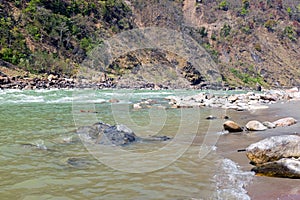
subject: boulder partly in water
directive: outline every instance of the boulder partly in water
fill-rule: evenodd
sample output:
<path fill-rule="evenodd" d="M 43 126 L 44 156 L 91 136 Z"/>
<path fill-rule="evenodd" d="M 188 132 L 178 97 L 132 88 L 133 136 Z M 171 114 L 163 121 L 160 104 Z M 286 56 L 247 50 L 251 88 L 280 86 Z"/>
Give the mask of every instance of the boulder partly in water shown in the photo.
<path fill-rule="evenodd" d="M 119 125 L 112 125 L 106 124 L 102 122 L 98 122 L 91 126 L 87 126 L 79 127 L 77 131 L 77 135 L 78 133 L 82 139 L 87 140 L 95 144 L 110 145 L 120 146 L 125 145 L 136 142 L 143 142 L 160 141 L 164 141 L 169 140 L 172 138 L 165 136 L 152 136 L 145 138 L 138 137 L 131 129 L 126 126 L 121 124 Z"/>
<path fill-rule="evenodd" d="M 274 177 L 295 178 L 300 178 L 300 136 L 296 135 L 285 135 L 283 136 L 276 136 L 268 138 L 256 143 L 249 146 L 246 150 L 247 157 L 250 159 L 252 164 L 257 165 L 252 169 L 256 174 Z"/>
<path fill-rule="evenodd" d="M 223 125 L 224 129 L 230 132 L 242 132 L 243 130 L 240 125 L 239 126 L 236 122 L 230 121 L 226 121 Z"/>
<path fill-rule="evenodd" d="M 283 158 L 277 161 L 265 163 L 259 166 L 253 168 L 252 171 L 253 171 L 257 174 L 266 175 L 264 176 L 278 177 L 291 178 L 295 178 L 299 179 L 300 177 L 300 158 L 296 159 L 294 158 Z"/>
<path fill-rule="evenodd" d="M 257 165 L 265 163 L 279 160 L 283 158 L 300 157 L 300 136 L 296 135 L 285 135 L 281 136 L 275 136 L 268 138 L 265 139 L 253 144 L 246 148 L 246 154 L 249 159 L 253 164 Z"/>

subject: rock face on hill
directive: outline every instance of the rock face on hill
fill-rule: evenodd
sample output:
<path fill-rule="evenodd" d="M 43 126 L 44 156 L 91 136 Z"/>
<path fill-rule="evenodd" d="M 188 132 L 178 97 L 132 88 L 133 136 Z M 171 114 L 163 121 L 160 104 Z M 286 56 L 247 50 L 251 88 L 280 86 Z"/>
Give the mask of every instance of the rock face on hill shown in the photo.
<path fill-rule="evenodd" d="M 255 86 L 256 82 L 262 85 L 283 86 L 300 85 L 299 65 L 298 60 L 300 40 L 300 9 L 299 2 L 293 1 L 261 1 L 257 0 L 249 1 L 233 1 L 229 0 L 223 1 L 200 1 L 190 0 L 160 1 L 150 0 L 148 1 L 136 0 L 127 1 L 133 11 L 134 16 L 134 22 L 140 27 L 144 27 L 153 26 L 174 29 L 188 33 L 205 48 L 218 63 L 224 81 L 232 85 L 250 85 Z"/>

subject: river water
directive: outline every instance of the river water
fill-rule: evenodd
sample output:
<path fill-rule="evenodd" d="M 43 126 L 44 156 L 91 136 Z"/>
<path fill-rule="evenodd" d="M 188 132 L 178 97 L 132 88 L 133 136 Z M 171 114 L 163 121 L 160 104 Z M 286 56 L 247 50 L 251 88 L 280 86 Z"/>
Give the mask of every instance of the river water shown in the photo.
<path fill-rule="evenodd" d="M 204 108 L 198 109 L 163 109 L 167 104 L 163 97 L 174 95 L 182 96 L 195 94 L 199 92 L 194 90 L 175 91 L 125 90 L 46 90 L 26 91 L 6 90 L 0 92 L 0 199 L 156 199 L 251 199 L 262 199 L 266 197 L 279 197 L 275 190 L 265 194 L 260 188 L 267 182 L 277 185 L 279 180 L 255 177 L 245 156 L 235 151 L 266 136 L 250 135 L 222 135 L 223 116 L 228 115 L 242 124 L 252 117 L 270 115 L 271 111 L 263 113 L 238 112 Z M 163 142 L 144 142 L 121 147 L 107 146 L 96 146 L 87 142 L 76 134 L 76 130 L 79 126 L 90 125 L 99 121 L 111 124 L 124 124 L 133 130 L 138 136 L 165 135 L 174 139 Z M 132 108 L 132 104 L 150 98 L 156 102 L 152 107 L 138 110 Z M 290 186 L 300 184 L 295 180 L 285 180 L 287 192 L 283 198 L 298 192 L 299 187 Z M 212 121 L 204 119 L 211 114 L 219 118 Z M 119 99 L 119 103 L 108 103 L 109 99 Z M 212 92 L 221 96 L 223 92 Z M 256 191 L 263 195 L 257 195 Z"/>

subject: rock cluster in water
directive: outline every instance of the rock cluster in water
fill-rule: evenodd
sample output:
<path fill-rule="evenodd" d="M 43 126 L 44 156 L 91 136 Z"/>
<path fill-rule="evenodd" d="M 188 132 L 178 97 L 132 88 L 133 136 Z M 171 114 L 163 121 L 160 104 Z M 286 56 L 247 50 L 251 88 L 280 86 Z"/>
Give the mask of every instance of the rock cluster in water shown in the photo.
<path fill-rule="evenodd" d="M 246 154 L 251 162 L 255 167 L 251 170 L 258 174 L 262 174 L 268 176 L 282 177 L 291 178 L 300 178 L 300 135 L 284 135 L 282 136 L 275 136 L 265 139 L 253 144 L 246 148 Z"/>

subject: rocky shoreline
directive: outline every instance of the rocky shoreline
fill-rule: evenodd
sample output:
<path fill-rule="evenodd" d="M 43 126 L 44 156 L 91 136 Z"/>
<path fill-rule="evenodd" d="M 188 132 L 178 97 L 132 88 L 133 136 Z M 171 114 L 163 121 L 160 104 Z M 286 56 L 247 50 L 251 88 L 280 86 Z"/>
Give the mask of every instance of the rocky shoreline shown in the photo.
<path fill-rule="evenodd" d="M 205 90 L 209 89 L 214 90 L 233 90 L 237 89 L 244 90 L 251 90 L 251 88 L 245 87 L 231 87 L 225 84 L 216 83 L 208 82 L 202 82 L 196 85 L 192 85 L 187 82 L 183 82 L 179 80 L 176 82 L 171 82 L 164 84 L 149 82 L 145 80 L 134 81 L 129 78 L 125 78 L 113 79 L 107 77 L 103 75 L 97 80 L 90 80 L 84 77 L 80 76 L 76 78 L 63 77 L 58 74 L 51 74 L 33 75 L 27 72 L 18 73 L 14 73 L 14 75 L 9 75 L 5 73 L 4 74 L 5 70 L 0 70 L 0 89 L 15 89 L 24 90 L 47 89 L 72 89 L 76 88 L 80 89 L 84 88 L 97 89 L 107 89 L 111 88 L 126 89 L 146 89 L 155 90 L 178 89 L 201 89 Z M 259 90 L 262 88 L 259 87 L 254 89 Z"/>
<path fill-rule="evenodd" d="M 262 109 L 268 108 L 268 105 L 271 104 L 282 101 L 295 100 L 300 100 L 300 92 L 297 87 L 287 90 L 270 90 L 258 93 L 253 92 L 249 92 L 245 94 L 238 94 L 217 96 L 212 94 L 207 93 L 200 93 L 196 95 L 183 97 L 172 96 L 166 97 L 170 104 L 174 108 L 181 108 L 204 107 L 209 107 L 216 108 L 231 109 L 239 111 L 249 110 Z"/>
<path fill-rule="evenodd" d="M 284 134 L 274 137 L 268 137 L 262 140 L 252 144 L 245 149 L 238 150 L 238 152 L 246 151 L 246 155 L 250 161 L 250 164 L 255 165 L 250 171 L 254 171 L 257 175 L 261 175 L 273 177 L 289 178 L 296 179 L 300 179 L 300 137 L 299 133 L 292 133 L 288 134 Z M 263 93 L 259 93 L 249 92 L 245 94 L 238 94 L 218 96 L 202 93 L 196 95 L 185 97 L 179 97 L 171 96 L 166 98 L 169 102 L 172 108 L 183 108 L 206 107 L 227 109 L 231 109 L 237 111 L 248 111 L 268 108 L 270 104 L 281 103 L 289 101 L 300 101 L 300 91 L 297 87 L 287 90 L 270 90 Z M 250 120 L 242 126 L 235 122 L 227 119 L 223 124 L 223 129 L 225 134 L 238 133 L 238 134 L 265 131 L 269 129 L 274 129 L 281 126 L 282 128 L 295 125 L 297 123 L 297 119 L 290 117 L 283 117 L 272 122 L 268 121 L 261 122 L 257 120 Z M 210 116 L 206 118 L 210 120 L 217 118 L 213 116 Z"/>
<path fill-rule="evenodd" d="M 0 77 L 0 89 L 15 89 L 24 90 L 47 89 L 63 89 L 86 88 L 100 89 L 105 88 L 114 88 L 115 86 L 114 84 L 109 81 L 101 82 L 98 83 L 96 82 L 79 81 L 79 80 L 72 78 L 66 78 L 51 74 L 45 77 L 36 77 L 32 78 L 28 77 L 20 77 L 18 76 L 10 77 L 1 72 Z"/>

